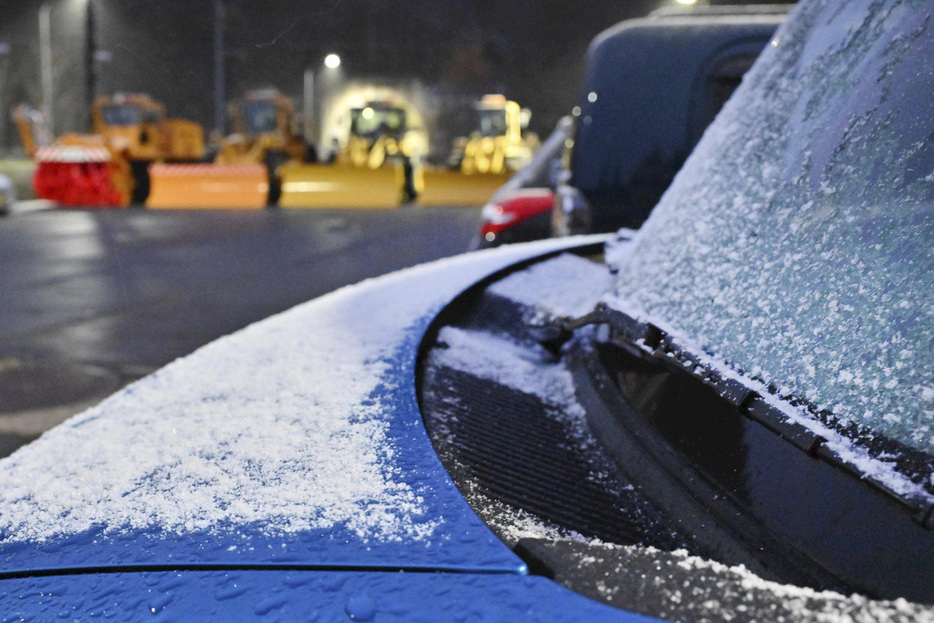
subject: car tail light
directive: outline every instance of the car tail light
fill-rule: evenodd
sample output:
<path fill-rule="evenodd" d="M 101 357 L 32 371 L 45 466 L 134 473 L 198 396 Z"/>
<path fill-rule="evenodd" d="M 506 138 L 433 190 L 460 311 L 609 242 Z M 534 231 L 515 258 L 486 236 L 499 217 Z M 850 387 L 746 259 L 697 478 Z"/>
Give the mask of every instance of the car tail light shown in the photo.
<path fill-rule="evenodd" d="M 514 192 L 499 201 L 488 203 L 482 210 L 483 224 L 481 230 L 481 236 L 487 237 L 487 234 L 497 235 L 504 230 L 524 220 L 550 210 L 554 202 L 554 193 L 549 189 L 534 188 L 536 189 L 522 189 Z"/>

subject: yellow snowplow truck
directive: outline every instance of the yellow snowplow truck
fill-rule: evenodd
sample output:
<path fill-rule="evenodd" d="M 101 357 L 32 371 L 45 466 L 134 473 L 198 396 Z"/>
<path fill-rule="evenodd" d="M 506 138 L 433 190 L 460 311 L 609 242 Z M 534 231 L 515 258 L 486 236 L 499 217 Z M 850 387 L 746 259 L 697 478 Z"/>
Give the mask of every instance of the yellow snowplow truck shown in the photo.
<path fill-rule="evenodd" d="M 518 170 L 528 162 L 539 144 L 538 135 L 524 131 L 532 115 L 529 110 L 521 108 L 518 103 L 507 99 L 502 95 L 485 95 L 476 106 L 477 114 L 477 125 L 475 130 L 466 141 L 461 140 L 454 148 L 459 152 L 460 168 L 464 174 L 483 173 L 500 174 Z"/>
<path fill-rule="evenodd" d="M 301 121 L 295 110 L 292 100 L 273 89 L 250 91 L 243 100 L 228 106 L 228 113 L 234 133 L 224 139 L 214 160 L 215 164 L 253 164 L 262 163 L 272 151 L 284 160 L 304 161 L 308 159 L 308 148 L 302 135 Z"/>
<path fill-rule="evenodd" d="M 24 146 L 38 164 L 34 183 L 38 197 L 73 206 L 106 206 L 125 207 L 133 201 L 143 201 L 149 191 L 148 167 L 154 161 L 191 161 L 203 158 L 205 150 L 203 130 L 196 122 L 166 118 L 164 105 L 145 94 L 117 94 L 112 97 L 104 96 L 96 98 L 92 105 L 92 133 L 83 135 L 71 133 L 61 136 L 50 145 L 42 145 L 36 139 L 42 135 L 41 115 L 25 107 L 20 107 L 14 112 Z"/>
<path fill-rule="evenodd" d="M 291 100 L 274 89 L 250 91 L 241 101 L 228 105 L 228 113 L 234 133 L 222 139 L 212 165 L 185 167 L 153 166 L 150 171 L 154 191 L 146 205 L 157 208 L 200 207 L 257 208 L 276 203 L 280 193 L 280 168 L 287 163 L 302 163 L 314 158 L 302 135 L 301 121 Z"/>

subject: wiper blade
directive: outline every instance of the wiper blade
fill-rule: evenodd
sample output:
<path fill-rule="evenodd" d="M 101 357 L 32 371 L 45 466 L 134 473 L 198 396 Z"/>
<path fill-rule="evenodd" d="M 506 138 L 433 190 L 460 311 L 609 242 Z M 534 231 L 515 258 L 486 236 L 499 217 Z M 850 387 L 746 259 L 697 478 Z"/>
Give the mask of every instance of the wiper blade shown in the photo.
<path fill-rule="evenodd" d="M 577 318 L 558 317 L 545 324 L 527 326 L 528 335 L 556 356 L 580 328 L 603 325 L 609 328 L 608 341 L 637 347 L 649 356 L 690 373 L 691 377 L 711 388 L 741 414 L 759 424 L 802 451 L 856 478 L 895 501 L 912 515 L 914 520 L 928 530 L 934 531 L 934 493 L 929 491 L 934 460 L 891 439 L 885 439 L 887 448 L 897 447 L 899 453 L 910 457 L 912 463 L 921 467 L 916 475 L 897 470 L 901 476 L 913 482 L 924 481 L 924 491 L 911 494 L 898 492 L 877 476 L 848 461 L 827 444 L 826 438 L 791 418 L 781 407 L 795 407 L 813 412 L 817 411 L 805 401 L 791 401 L 771 393 L 763 394 L 741 376 L 711 362 L 709 358 L 678 342 L 675 338 L 653 323 L 643 321 L 601 302 L 589 313 Z M 821 421 L 813 414 L 815 423 Z M 855 445 L 855 440 L 844 434 Z"/>

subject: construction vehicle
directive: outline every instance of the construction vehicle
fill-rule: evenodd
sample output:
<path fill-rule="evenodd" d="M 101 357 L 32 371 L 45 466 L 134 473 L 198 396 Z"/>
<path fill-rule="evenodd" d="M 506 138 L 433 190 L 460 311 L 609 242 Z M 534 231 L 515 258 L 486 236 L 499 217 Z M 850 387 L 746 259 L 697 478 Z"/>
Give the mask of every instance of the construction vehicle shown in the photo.
<path fill-rule="evenodd" d="M 123 93 L 112 96 L 98 96 L 92 106 L 92 133 L 104 137 L 105 141 L 117 145 L 126 152 L 131 161 L 138 162 L 202 160 L 205 154 L 204 130 L 198 123 L 188 120 L 167 118 L 164 104 L 144 94 Z"/>
<path fill-rule="evenodd" d="M 234 132 L 222 141 L 219 150 L 214 159 L 214 164 L 255 164 L 264 162 L 270 154 L 276 154 L 277 159 L 283 162 L 290 160 L 308 161 L 309 149 L 302 135 L 301 121 L 290 98 L 284 96 L 275 89 L 265 89 L 249 92 L 242 101 L 228 105 L 228 114 Z"/>
<path fill-rule="evenodd" d="M 227 207 L 238 208 L 260 207 L 277 202 L 280 194 L 280 167 L 288 163 L 299 164 L 314 160 L 314 150 L 309 147 L 302 136 L 301 120 L 291 99 L 274 89 L 250 91 L 242 100 L 227 106 L 233 133 L 222 139 L 212 165 L 188 167 L 154 166 L 149 170 L 154 189 L 146 205 L 157 208 L 184 207 Z"/>
<path fill-rule="evenodd" d="M 406 138 L 408 132 L 406 110 L 387 102 L 373 101 L 361 107 L 352 108 L 350 112 L 351 122 L 347 144 L 344 151 L 346 160 L 355 166 L 375 169 L 381 166 L 387 161 L 399 161 L 413 156 Z"/>
<path fill-rule="evenodd" d="M 417 194 L 417 172 L 423 144 L 428 144 L 423 129 L 410 127 L 413 109 L 386 99 L 370 99 L 349 108 L 349 123 L 343 148 L 339 147 L 340 141 L 335 137 L 335 164 L 311 164 L 282 167 L 282 207 L 291 208 L 344 207 L 391 208 L 414 201 Z"/>
<path fill-rule="evenodd" d="M 52 200 L 64 206 L 76 206 L 121 207 L 129 204 L 134 186 L 132 173 L 128 159 L 116 146 L 106 143 L 103 136 L 87 134 L 66 133 L 53 142 L 44 112 L 20 104 L 13 112 L 26 154 L 35 161 L 37 166 L 33 179 L 33 187 L 38 198 Z"/>
<path fill-rule="evenodd" d="M 37 196 L 71 206 L 124 206 L 145 200 L 149 190 L 148 166 L 157 161 L 194 161 L 204 158 L 205 149 L 203 129 L 196 122 L 166 118 L 163 104 L 144 94 L 117 94 L 112 97 L 100 96 L 92 104 L 92 134 L 67 133 L 49 144 L 43 116 L 37 111 L 21 106 L 13 112 L 26 150 L 38 163 L 34 184 Z"/>
<path fill-rule="evenodd" d="M 485 95 L 476 106 L 477 116 L 477 125 L 470 137 L 455 142 L 455 152 L 454 161 L 459 160 L 460 169 L 464 174 L 483 173 L 501 174 L 510 171 L 516 171 L 528 163 L 539 144 L 537 135 L 525 131 L 531 117 L 530 111 L 501 95 Z"/>
<path fill-rule="evenodd" d="M 133 178 L 133 202 L 143 202 L 149 194 L 150 184 L 148 169 L 153 162 L 194 162 L 203 160 L 205 153 L 204 129 L 194 121 L 167 118 L 164 104 L 144 94 L 123 93 L 110 96 L 97 96 L 92 106 L 92 133 L 103 137 L 105 142 L 128 159 Z"/>

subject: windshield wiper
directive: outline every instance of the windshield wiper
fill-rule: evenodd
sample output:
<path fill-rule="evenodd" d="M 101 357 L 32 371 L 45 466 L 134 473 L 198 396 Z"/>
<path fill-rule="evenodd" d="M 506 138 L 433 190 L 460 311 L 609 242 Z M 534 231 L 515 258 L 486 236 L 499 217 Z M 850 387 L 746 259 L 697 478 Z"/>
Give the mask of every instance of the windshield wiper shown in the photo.
<path fill-rule="evenodd" d="M 915 477 L 872 454 L 855 439 L 831 427 L 808 411 L 809 404 L 778 395 L 774 389 L 744 377 L 713 357 L 674 337 L 657 325 L 603 304 L 577 318 L 556 318 L 546 324 L 528 327 L 528 335 L 564 361 L 573 376 L 578 399 L 584 407 L 588 424 L 624 474 L 654 504 L 696 540 L 701 554 L 728 564 L 744 564 L 762 576 L 829 590 L 857 592 L 880 598 L 904 597 L 927 603 L 934 603 L 934 588 L 926 578 L 934 577 L 934 495 L 928 490 L 930 457 L 914 457 Z"/>
<path fill-rule="evenodd" d="M 926 495 L 906 495 L 898 492 L 875 475 L 846 460 L 827 445 L 827 439 L 790 418 L 778 405 L 783 402 L 786 406 L 816 412 L 806 401 L 783 398 L 776 395 L 771 386 L 769 395 L 764 395 L 739 375 L 717 367 L 706 357 L 681 344 L 657 325 L 643 321 L 601 302 L 589 313 L 577 318 L 558 317 L 545 324 L 526 326 L 528 334 L 556 357 L 578 329 L 590 326 L 605 326 L 609 332 L 607 342 L 631 345 L 660 361 L 690 373 L 691 377 L 711 388 L 741 414 L 766 428 L 808 455 L 821 460 L 853 476 L 895 501 L 911 514 L 914 520 L 929 530 L 934 530 L 934 492 L 926 491 Z M 884 438 L 882 451 L 889 456 L 902 456 L 915 473 L 902 474 L 909 480 L 929 485 L 934 471 L 934 460 L 920 452 L 906 447 L 894 440 Z M 855 443 L 853 430 L 842 432 Z M 860 431 L 863 437 L 870 437 L 868 433 Z"/>

